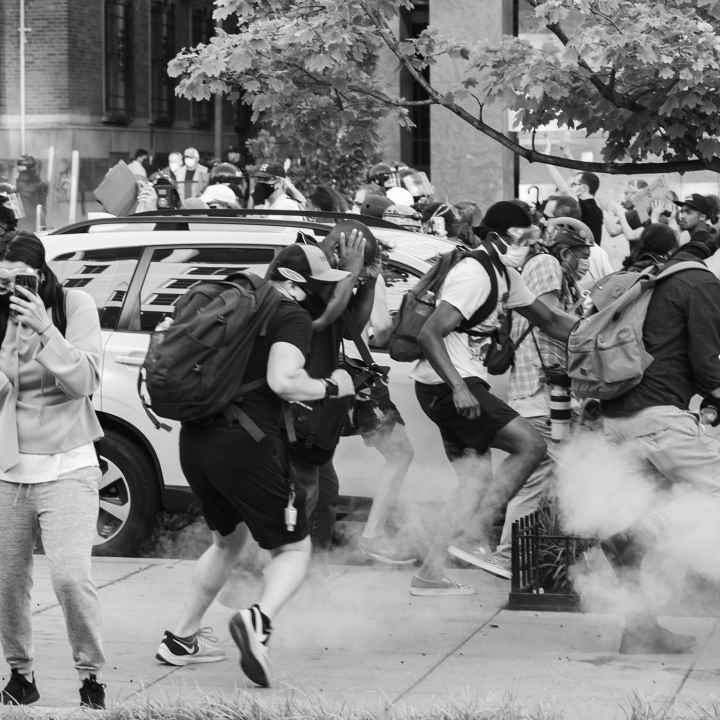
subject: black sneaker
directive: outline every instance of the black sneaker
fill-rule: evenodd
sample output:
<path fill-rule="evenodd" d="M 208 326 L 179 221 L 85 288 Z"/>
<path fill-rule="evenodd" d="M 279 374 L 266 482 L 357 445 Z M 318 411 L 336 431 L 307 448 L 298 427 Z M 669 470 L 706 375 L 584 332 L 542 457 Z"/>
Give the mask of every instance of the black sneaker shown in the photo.
<path fill-rule="evenodd" d="M 2 704 L 11 705 L 27 705 L 36 702 L 40 697 L 35 682 L 34 673 L 30 682 L 27 678 L 16 669 L 11 669 L 11 676 L 9 681 L 5 687 L 0 693 L 0 697 Z"/>
<path fill-rule="evenodd" d="M 105 709 L 105 685 L 98 682 L 95 675 L 92 675 L 88 678 L 84 679 L 81 687 L 79 690 L 81 707 L 86 707 L 92 709 Z"/>
<path fill-rule="evenodd" d="M 232 617 L 229 623 L 229 629 L 232 637 L 240 651 L 240 664 L 241 668 L 248 678 L 261 687 L 270 687 L 269 670 L 269 655 L 268 646 L 271 630 L 269 621 L 264 622 L 260 607 L 256 604 L 249 608 L 241 610 Z"/>

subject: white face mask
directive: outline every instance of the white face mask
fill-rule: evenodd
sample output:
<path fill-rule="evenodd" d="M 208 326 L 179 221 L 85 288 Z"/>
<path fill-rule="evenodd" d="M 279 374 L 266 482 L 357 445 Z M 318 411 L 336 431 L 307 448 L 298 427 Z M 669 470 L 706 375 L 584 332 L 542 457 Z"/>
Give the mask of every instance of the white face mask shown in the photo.
<path fill-rule="evenodd" d="M 521 267 L 525 261 L 530 248 L 526 246 L 525 247 L 513 246 L 509 246 L 506 253 L 499 256 L 504 265 L 508 267 L 517 268 Z"/>

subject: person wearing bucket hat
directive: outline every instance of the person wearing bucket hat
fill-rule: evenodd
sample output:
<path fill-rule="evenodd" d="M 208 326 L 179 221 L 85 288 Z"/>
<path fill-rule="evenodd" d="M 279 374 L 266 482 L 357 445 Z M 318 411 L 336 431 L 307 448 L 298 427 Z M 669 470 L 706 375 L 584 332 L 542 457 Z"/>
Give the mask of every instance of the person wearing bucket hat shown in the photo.
<path fill-rule="evenodd" d="M 181 463 L 188 482 L 198 499 L 212 534 L 212 544 L 198 561 L 180 619 L 165 632 L 156 653 L 156 660 L 174 666 L 222 661 L 227 656 L 203 622 L 205 614 L 226 583 L 238 561 L 249 534 L 273 556 L 264 570 L 264 582 L 257 602 L 236 612 L 229 621 L 230 634 L 240 650 L 242 671 L 257 685 L 270 686 L 269 646 L 273 618 L 298 590 L 307 575 L 311 553 L 306 487 L 290 471 L 288 425 L 284 422 L 283 403 L 304 403 L 333 398 L 349 398 L 355 393 L 351 377 L 345 370 L 331 368 L 326 375 L 311 376 L 307 367 L 312 341 L 312 320 L 302 304 L 317 286 L 334 284 L 348 278 L 350 272 L 331 268 L 323 252 L 316 246 L 295 244 L 280 250 L 268 269 L 267 280 L 275 291 L 274 305 L 251 349 L 243 377 L 242 410 L 255 426 L 257 433 L 225 414 L 197 423 L 183 423 L 180 438 Z"/>

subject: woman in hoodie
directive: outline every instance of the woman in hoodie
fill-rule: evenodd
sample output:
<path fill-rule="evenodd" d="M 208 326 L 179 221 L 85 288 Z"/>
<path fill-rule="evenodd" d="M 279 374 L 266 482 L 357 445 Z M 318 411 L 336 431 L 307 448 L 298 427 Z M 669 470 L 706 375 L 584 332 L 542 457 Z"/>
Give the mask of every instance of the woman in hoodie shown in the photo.
<path fill-rule="evenodd" d="M 90 571 L 92 546 L 97 524 L 99 466 L 93 443 L 103 435 L 90 399 L 99 386 L 102 339 L 96 305 L 87 292 L 63 289 L 46 262 L 43 244 L 34 234 L 22 231 L 5 236 L 0 242 L 0 472 L 0 640 L 12 677 L 0 694 L 2 704 L 29 704 L 40 698 L 34 678 L 31 624 L 31 598 L 33 555 L 38 528 L 49 566 L 54 591 L 64 614 L 76 669 L 79 673 L 81 706 L 104 707 L 104 687 L 96 679 L 104 660 L 100 634 L 99 602 Z"/>

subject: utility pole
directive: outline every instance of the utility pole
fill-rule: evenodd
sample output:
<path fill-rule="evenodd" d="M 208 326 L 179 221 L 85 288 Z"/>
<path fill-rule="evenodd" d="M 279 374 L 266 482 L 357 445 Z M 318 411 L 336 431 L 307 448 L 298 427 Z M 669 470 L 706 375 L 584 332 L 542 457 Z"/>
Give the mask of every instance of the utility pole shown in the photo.
<path fill-rule="evenodd" d="M 20 82 L 20 100 L 19 104 L 20 120 L 20 139 L 21 155 L 25 155 L 26 149 L 25 116 L 26 112 L 25 108 L 26 104 L 25 85 L 25 51 L 26 33 L 28 30 L 25 26 L 25 0 L 20 0 L 20 28 L 19 26 L 20 42 L 19 74 Z"/>

